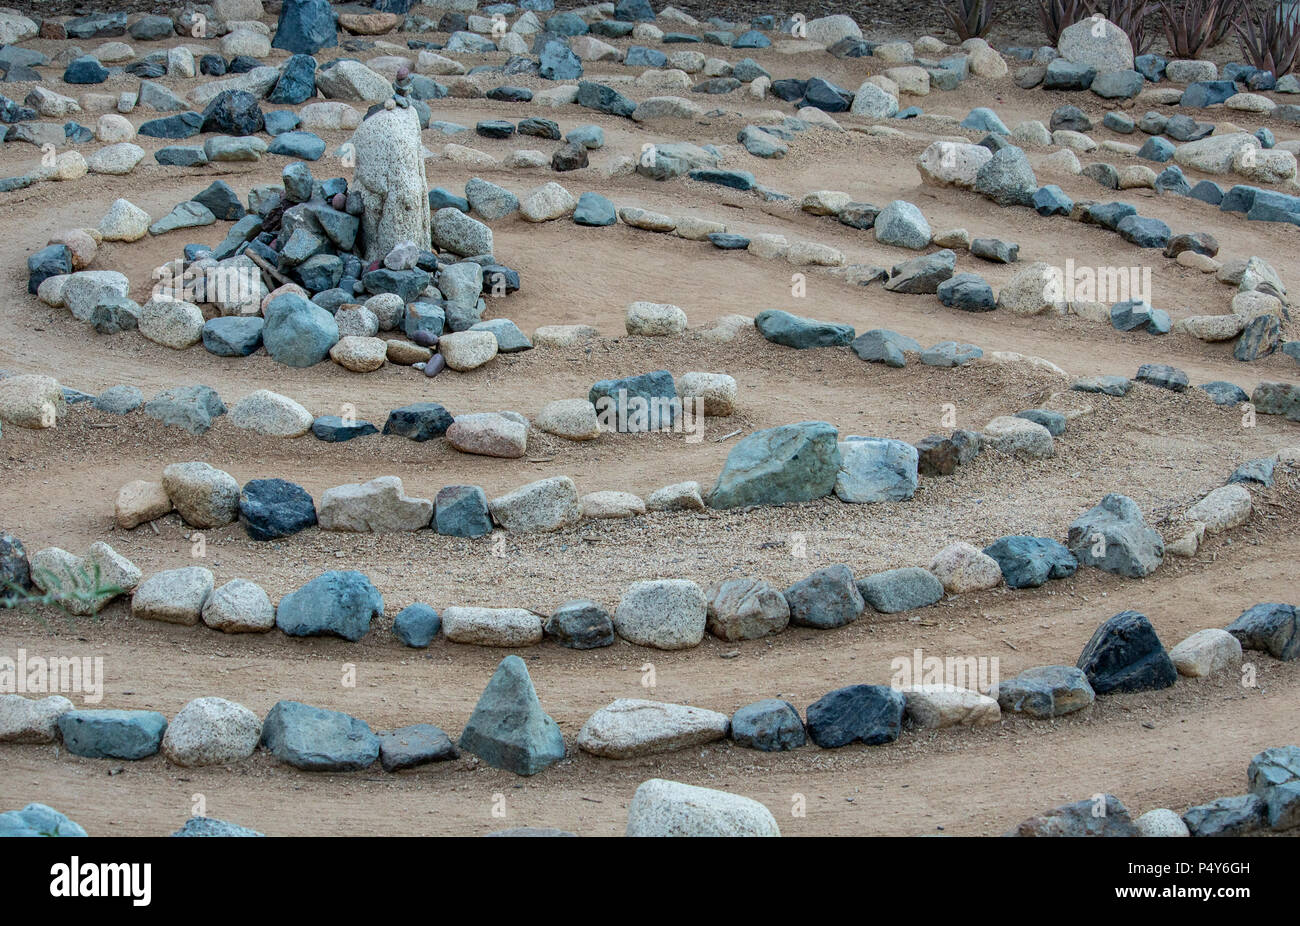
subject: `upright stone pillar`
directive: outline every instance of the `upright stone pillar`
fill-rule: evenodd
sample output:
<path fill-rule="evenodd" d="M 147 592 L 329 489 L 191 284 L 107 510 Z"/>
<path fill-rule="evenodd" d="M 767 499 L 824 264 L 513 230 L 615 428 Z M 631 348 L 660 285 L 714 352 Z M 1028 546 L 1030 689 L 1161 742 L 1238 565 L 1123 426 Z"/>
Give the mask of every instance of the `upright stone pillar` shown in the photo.
<path fill-rule="evenodd" d="M 379 111 L 363 121 L 353 137 L 356 163 L 352 188 L 361 195 L 364 209 L 361 228 L 362 250 L 367 261 L 380 260 L 399 243 L 410 240 L 422 249 L 430 248 L 431 220 L 418 114 L 414 108 L 397 107 Z"/>

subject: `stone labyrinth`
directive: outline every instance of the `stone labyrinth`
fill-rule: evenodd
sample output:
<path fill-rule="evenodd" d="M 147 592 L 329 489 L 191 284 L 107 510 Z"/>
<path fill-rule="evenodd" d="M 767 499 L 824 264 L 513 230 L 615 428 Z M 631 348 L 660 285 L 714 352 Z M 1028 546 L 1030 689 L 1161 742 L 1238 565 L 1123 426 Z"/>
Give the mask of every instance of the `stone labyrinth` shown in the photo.
<path fill-rule="evenodd" d="M 556 11 L 551 0 L 504 4 L 222 0 L 155 13 L 41 18 L 0 10 L 0 188 L 7 228 L 0 330 L 0 835 L 471 835 L 501 832 L 594 835 L 1209 835 L 1285 832 L 1299 826 L 1300 326 L 1289 307 L 1300 215 L 1300 79 L 1251 65 L 1232 37 L 1182 58 L 1159 37 L 1143 45 L 1098 13 L 1052 34 L 1006 29 L 964 41 L 946 28 L 759 9 L 739 23 L 630 0 Z"/>

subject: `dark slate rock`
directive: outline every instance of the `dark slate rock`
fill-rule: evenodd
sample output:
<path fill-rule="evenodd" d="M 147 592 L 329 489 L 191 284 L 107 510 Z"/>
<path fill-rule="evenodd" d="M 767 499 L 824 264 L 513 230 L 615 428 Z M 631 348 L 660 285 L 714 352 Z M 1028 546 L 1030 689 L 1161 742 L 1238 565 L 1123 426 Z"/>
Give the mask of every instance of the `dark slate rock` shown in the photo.
<path fill-rule="evenodd" d="M 1128 496 L 1112 493 L 1106 495 L 1100 503 L 1074 520 L 1068 528 L 1067 542 L 1071 551 L 1081 564 L 1090 565 L 1123 577 L 1136 578 L 1148 575 L 1162 564 L 1164 553 L 1164 544 L 1159 532 L 1147 526 L 1139 507 Z"/>
<path fill-rule="evenodd" d="M 1095 77 L 1090 86 L 1090 90 L 1096 95 L 1105 99 L 1127 99 L 1137 96 L 1144 87 L 1144 76 L 1136 70 L 1117 70 L 1113 71 L 1102 72 Z"/>
<path fill-rule="evenodd" d="M 370 422 L 358 420 L 345 420 L 339 416 L 319 416 L 312 423 L 312 433 L 317 439 L 328 442 L 344 442 L 354 438 L 379 433 L 377 428 Z"/>
<path fill-rule="evenodd" d="M 758 504 L 778 504 L 807 501 L 830 494 L 833 490 L 840 463 L 837 430 L 826 422 L 808 421 L 758 431 L 745 437 L 731 450 L 708 500 L 709 507 L 723 509 Z"/>
<path fill-rule="evenodd" d="M 1081 171 L 1081 175 L 1093 180 L 1100 185 L 1108 189 L 1114 190 L 1118 189 L 1119 183 L 1118 171 L 1113 165 L 1102 162 L 1095 162 L 1085 165 Z"/>
<path fill-rule="evenodd" d="M 768 340 L 781 345 L 797 349 L 848 345 L 854 339 L 855 333 L 851 326 L 808 319 L 780 310 L 765 310 L 755 317 L 755 326 L 760 334 Z"/>
<path fill-rule="evenodd" d="M 588 81 L 579 82 L 579 90 L 576 102 L 582 106 L 612 115 L 630 117 L 636 106 L 634 102 L 606 85 Z"/>
<path fill-rule="evenodd" d="M 607 611 L 595 602 L 585 599 L 576 599 L 562 603 L 544 624 L 545 635 L 566 648 L 583 650 L 611 646 L 615 641 L 615 633 L 611 617 Z"/>
<path fill-rule="evenodd" d="M 378 734 L 381 767 L 388 773 L 417 767 L 434 762 L 453 760 L 459 757 L 459 751 L 444 731 L 432 724 L 414 724 Z"/>
<path fill-rule="evenodd" d="M 65 244 L 51 244 L 33 253 L 27 259 L 28 281 L 28 292 L 32 294 L 36 293 L 41 283 L 50 277 L 72 273 L 72 254 Z"/>
<path fill-rule="evenodd" d="M 435 499 L 434 526 L 439 534 L 461 537 L 475 537 L 491 534 L 492 526 L 486 495 L 482 487 L 467 485 L 454 485 L 441 488 Z"/>
<path fill-rule="evenodd" d="M 194 202 L 198 202 L 208 208 L 218 220 L 233 221 L 243 218 L 246 212 L 237 193 L 224 181 L 218 180 L 191 198 Z"/>
<path fill-rule="evenodd" d="M 885 290 L 906 294 L 932 294 L 937 293 L 941 285 L 952 278 L 955 269 L 956 257 L 955 253 L 947 248 L 939 251 L 906 260 L 892 267 L 889 280 L 885 284 Z"/>
<path fill-rule="evenodd" d="M 839 211 L 836 217 L 841 224 L 862 230 L 868 230 L 873 228 L 881 209 L 873 204 L 851 202 Z"/>
<path fill-rule="evenodd" d="M 438 634 L 441 626 L 440 616 L 431 606 L 421 603 L 413 603 L 398 613 L 394 620 L 393 633 L 404 645 L 414 648 L 426 648 Z"/>
<path fill-rule="evenodd" d="M 1090 706 L 1095 701 L 1095 693 L 1084 672 L 1075 666 L 1043 666 L 1032 668 L 1009 680 L 999 683 L 991 694 L 996 698 L 1003 712 L 1023 713 L 1036 718 L 1045 719 L 1072 713 Z"/>
<path fill-rule="evenodd" d="M 881 362 L 891 367 L 900 368 L 905 366 L 905 351 L 920 352 L 921 346 L 915 340 L 886 329 L 873 329 L 857 337 L 850 345 L 860 359 L 870 362 Z"/>
<path fill-rule="evenodd" d="M 804 90 L 804 105 L 811 106 L 828 113 L 847 112 L 852 102 L 853 94 L 843 88 L 837 86 L 819 77 L 814 77 L 807 81 Z"/>
<path fill-rule="evenodd" d="M 752 190 L 757 184 L 757 180 L 751 172 L 737 170 L 711 169 L 696 169 L 689 172 L 689 177 L 698 181 L 722 186 L 743 191 Z"/>
<path fill-rule="evenodd" d="M 659 428 L 670 427 L 680 415 L 680 402 L 672 375 L 665 369 L 619 379 L 598 381 L 589 389 L 588 400 L 594 405 L 599 416 L 608 421 L 620 432 L 644 430 L 657 424 Z M 647 420 L 657 412 L 658 422 Z"/>
<path fill-rule="evenodd" d="M 1191 108 L 1203 108 L 1224 102 L 1237 93 L 1234 83 L 1230 80 L 1199 81 L 1188 85 L 1181 98 L 1179 105 Z"/>
<path fill-rule="evenodd" d="M 263 343 L 267 352 L 276 362 L 299 368 L 311 366 L 325 359 L 329 351 L 340 338 L 338 326 L 330 313 L 299 295 L 294 293 L 285 293 L 272 300 L 265 310 L 265 324 L 263 330 Z"/>
<path fill-rule="evenodd" d="M 1039 185 L 1024 151 L 1012 144 L 994 152 L 993 157 L 980 168 L 971 189 L 1002 206 L 1018 205 L 1031 206 Z"/>
<path fill-rule="evenodd" d="M 865 609 L 865 602 L 849 568 L 841 563 L 818 570 L 789 586 L 784 592 L 790 611 L 790 620 L 793 625 L 825 629 L 837 628 L 857 620 Z"/>
<path fill-rule="evenodd" d="M 477 756 L 490 766 L 525 776 L 536 774 L 565 756 L 564 739 L 556 723 L 543 710 L 523 660 L 513 654 L 502 660 L 479 700 L 459 742 L 460 748 Z"/>
<path fill-rule="evenodd" d="M 0 533 L 0 604 L 16 596 L 20 592 L 33 589 L 30 575 L 30 565 L 22 542 L 15 536 L 5 533 Z"/>
<path fill-rule="evenodd" d="M 1064 215 L 1070 215 L 1073 210 L 1073 202 L 1056 184 L 1050 184 L 1042 187 L 1035 193 L 1031 201 L 1033 207 L 1041 216 Z"/>
<path fill-rule="evenodd" d="M 338 37 L 336 15 L 328 0 L 285 0 L 282 5 L 272 43 L 273 47 L 299 54 L 314 55 L 319 49 L 338 46 Z"/>
<path fill-rule="evenodd" d="M 1273 353 L 1279 345 L 1281 332 L 1281 321 L 1276 315 L 1266 314 L 1257 316 L 1248 322 L 1234 345 L 1233 355 L 1236 360 L 1244 362 L 1252 362 Z"/>
<path fill-rule="evenodd" d="M 395 409 L 390 412 L 383 429 L 383 434 L 393 434 L 417 441 L 426 441 L 443 435 L 454 420 L 442 405 L 432 402 L 412 404 Z"/>
<path fill-rule="evenodd" d="M 1154 83 L 1159 82 L 1164 76 L 1167 59 L 1157 54 L 1143 54 L 1135 57 L 1134 63 L 1135 67 L 1147 81 Z"/>
<path fill-rule="evenodd" d="M 1135 379 L 1140 382 L 1177 392 L 1184 392 L 1188 388 L 1189 382 L 1186 372 L 1164 364 L 1143 364 L 1139 368 Z"/>
<path fill-rule="evenodd" d="M 1266 804 L 1257 794 L 1247 794 L 1220 798 L 1208 803 L 1189 808 L 1182 817 L 1192 837 L 1244 836 L 1263 829 L 1265 822 Z"/>
<path fill-rule="evenodd" d="M 239 495 L 239 520 L 251 539 L 264 541 L 292 535 L 317 524 L 317 514 L 312 497 L 299 485 L 279 478 L 254 479 L 244 485 Z"/>
<path fill-rule="evenodd" d="M 1077 64 L 1058 57 L 1049 62 L 1042 83 L 1043 89 L 1050 90 L 1082 91 L 1089 88 L 1097 75 L 1096 69 L 1086 65 Z"/>
<path fill-rule="evenodd" d="M 380 754 L 380 740 L 365 722 L 348 714 L 281 699 L 269 712 L 263 724 L 262 743 L 277 759 L 302 770 L 333 772 L 362 770 L 373 764 Z"/>
<path fill-rule="evenodd" d="M 1171 138 L 1179 142 L 1191 142 L 1208 136 L 1214 132 L 1214 124 L 1199 122 L 1184 114 L 1175 114 L 1168 119 L 1164 126 L 1164 132 Z"/>
<path fill-rule="evenodd" d="M 982 312 L 991 311 L 996 308 L 996 299 L 990 285 L 979 275 L 971 273 L 960 273 L 939 284 L 937 291 L 940 300 L 944 305 L 971 312 Z"/>
<path fill-rule="evenodd" d="M 112 414 L 125 415 L 138 408 L 143 404 L 143 396 L 140 390 L 134 386 L 121 385 L 108 388 L 99 394 L 95 399 L 93 404 L 96 409 Z M 4 584 L 3 567 L 0 567 L 0 587 Z M 0 558 L 4 555 L 0 552 Z"/>
<path fill-rule="evenodd" d="M 1208 180 L 1202 180 L 1196 184 L 1188 195 L 1193 198 L 1215 205 L 1219 204 L 1223 201 L 1224 192 L 1218 184 Z"/>
<path fill-rule="evenodd" d="M 743 250 L 747 248 L 750 242 L 750 239 L 738 234 L 730 233 L 709 233 L 708 240 L 716 247 L 723 250 Z"/>
<path fill-rule="evenodd" d="M 383 616 L 383 597 L 362 572 L 348 571 L 327 571 L 281 599 L 276 612 L 276 625 L 289 636 L 314 636 L 333 635 L 354 642 L 366 636 L 372 619 Z"/>
<path fill-rule="evenodd" d="M 208 163 L 207 155 L 202 147 L 177 146 L 166 146 L 155 151 L 154 156 L 158 163 L 165 166 L 189 167 L 203 165 Z"/>
<path fill-rule="evenodd" d="M 73 60 L 64 71 L 63 78 L 64 82 L 71 84 L 84 85 L 103 83 L 109 77 L 109 71 L 92 55 L 85 55 Z"/>
<path fill-rule="evenodd" d="M 260 316 L 225 316 L 212 318 L 205 323 L 202 330 L 202 342 L 205 349 L 216 356 L 231 357 L 249 356 L 261 346 L 264 321 Z"/>
<path fill-rule="evenodd" d="M 1072 104 L 1066 104 L 1055 109 L 1049 119 L 1049 127 L 1051 131 L 1066 130 L 1086 133 L 1092 130 L 1093 126 L 1092 120 L 1082 109 Z"/>
<path fill-rule="evenodd" d="M 1118 222 L 1115 230 L 1125 240 L 1142 248 L 1165 248 L 1169 242 L 1171 232 L 1167 223 L 1155 218 L 1130 215 Z"/>
<path fill-rule="evenodd" d="M 1146 616 L 1136 611 L 1128 610 L 1115 615 L 1099 626 L 1081 654 L 1076 664 L 1088 677 L 1089 682 L 1097 694 L 1163 689 L 1174 685 L 1178 677 L 1177 671 Z"/>
<path fill-rule="evenodd" d="M 1273 789 L 1282 786 L 1300 782 L 1300 747 L 1294 746 L 1268 748 L 1255 755 L 1248 766 L 1247 775 L 1249 792 L 1264 797 Z"/>
<path fill-rule="evenodd" d="M 1208 394 L 1217 405 L 1234 407 L 1249 401 L 1249 394 L 1234 384 L 1224 381 L 1214 381 L 1197 387 Z"/>
<path fill-rule="evenodd" d="M 830 692 L 807 708 L 807 733 L 815 744 L 823 748 L 836 748 L 859 742 L 869 745 L 879 745 L 895 741 L 899 735 L 905 703 L 902 693 L 886 686 L 872 685 L 854 685 Z"/>
<path fill-rule="evenodd" d="M 1125 838 L 1139 836 L 1138 832 L 1125 805 L 1112 795 L 1106 794 L 1104 798 L 1104 812 L 1097 806 L 1097 802 L 1091 799 L 1060 806 L 1024 821 L 1006 835 L 1016 837 L 1118 837 Z"/>
<path fill-rule="evenodd" d="M 737 745 L 766 752 L 787 751 L 804 746 L 807 738 L 802 720 L 796 708 L 788 702 L 780 699 L 766 699 L 743 706 L 733 714 L 728 734 Z"/>
<path fill-rule="evenodd" d="M 1012 263 L 1018 260 L 1019 245 L 993 238 L 976 238 L 971 241 L 970 250 L 971 255 L 981 259 L 997 263 Z"/>
<path fill-rule="evenodd" d="M 65 747 L 69 753 L 82 757 L 133 760 L 146 758 L 157 753 L 167 726 L 167 718 L 157 711 L 104 709 L 100 710 L 71 710 L 59 716 L 58 721 L 59 731 Z"/>
<path fill-rule="evenodd" d="M 1007 586 L 1011 588 L 1026 588 L 1039 587 L 1050 579 L 1061 579 L 1073 575 L 1078 567 L 1078 561 L 1066 546 L 1053 539 L 1023 535 L 1010 535 L 1002 537 L 984 549 L 984 553 L 997 561 L 1001 569 Z"/>
<path fill-rule="evenodd" d="M 1279 660 L 1290 661 L 1300 658 L 1300 613 L 1294 605 L 1282 603 L 1260 603 L 1246 610 L 1239 617 L 1226 627 L 1227 631 L 1237 637 L 1244 649 L 1267 652 Z"/>
<path fill-rule="evenodd" d="M 1158 136 L 1152 136 L 1146 140 L 1135 155 L 1140 158 L 1160 163 L 1166 162 L 1174 158 L 1175 146 L 1168 141 Z"/>
<path fill-rule="evenodd" d="M 257 134 L 264 129 L 264 118 L 259 107 L 257 98 L 251 93 L 241 90 L 225 90 L 216 96 L 203 111 L 203 120 L 201 131 L 236 136 L 245 136 Z"/>
<path fill-rule="evenodd" d="M 362 281 L 365 291 L 372 294 L 387 293 L 396 293 L 406 302 L 414 301 L 430 283 L 430 274 L 418 268 L 396 271 L 383 267 L 363 274 Z"/>
<path fill-rule="evenodd" d="M 200 133 L 204 118 L 200 112 L 183 112 L 177 114 L 147 121 L 141 124 L 137 130 L 139 134 L 151 137 L 170 139 L 185 139 Z"/>

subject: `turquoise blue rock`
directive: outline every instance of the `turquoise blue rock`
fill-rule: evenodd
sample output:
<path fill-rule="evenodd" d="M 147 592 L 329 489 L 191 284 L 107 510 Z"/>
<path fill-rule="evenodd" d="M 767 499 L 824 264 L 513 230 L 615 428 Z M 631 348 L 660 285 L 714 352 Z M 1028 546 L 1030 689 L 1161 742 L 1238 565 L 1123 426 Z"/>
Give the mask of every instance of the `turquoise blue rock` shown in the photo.
<path fill-rule="evenodd" d="M 363 573 L 349 571 L 328 571 L 280 600 L 276 613 L 276 624 L 285 633 L 292 636 L 310 636 L 333 635 L 355 642 L 365 636 L 369 629 L 371 620 L 383 615 L 383 597 Z"/>
<path fill-rule="evenodd" d="M 524 662 L 517 655 L 509 655 L 502 660 L 481 696 L 459 741 L 460 748 L 476 755 L 490 766 L 525 776 L 536 774 L 564 757 L 565 751 L 563 736 L 555 722 L 543 710 Z"/>
<path fill-rule="evenodd" d="M 72 754 L 90 758 L 142 759 L 157 753 L 167 726 L 167 718 L 159 712 L 143 710 L 102 709 L 69 711 L 59 716 L 58 725 L 66 749 Z"/>
<path fill-rule="evenodd" d="M 806 421 L 758 431 L 744 438 L 730 452 L 708 500 L 710 507 L 724 509 L 753 505 L 810 501 L 831 494 L 841 462 L 836 428 L 824 421 Z"/>

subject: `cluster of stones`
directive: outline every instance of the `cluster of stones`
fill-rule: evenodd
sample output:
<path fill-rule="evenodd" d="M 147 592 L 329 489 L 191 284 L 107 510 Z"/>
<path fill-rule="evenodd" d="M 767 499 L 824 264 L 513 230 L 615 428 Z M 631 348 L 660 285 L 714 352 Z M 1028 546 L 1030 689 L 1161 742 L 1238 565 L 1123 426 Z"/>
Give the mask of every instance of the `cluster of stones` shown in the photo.
<path fill-rule="evenodd" d="M 1150 810 L 1134 819 L 1126 806 L 1114 795 L 1104 795 L 1105 813 L 1097 813 L 1098 801 L 1093 799 L 1060 806 L 1022 822 L 1006 835 L 1025 837 L 1059 836 L 1150 837 L 1215 837 L 1252 835 L 1267 832 L 1283 832 L 1300 826 L 1300 746 L 1284 746 L 1265 749 L 1253 757 L 1247 768 L 1246 793 L 1217 799 L 1188 808 L 1183 814 L 1164 808 Z"/>
<path fill-rule="evenodd" d="M 1210 274 L 1237 291 L 1225 315 L 1199 315 L 1178 319 L 1177 329 L 1206 341 L 1234 341 L 1234 357 L 1250 362 L 1282 349 L 1300 362 L 1300 343 L 1282 340 L 1282 322 L 1289 317 L 1286 289 L 1275 269 L 1259 256 L 1220 262 L 1218 241 L 1208 233 L 1173 233 L 1162 220 L 1140 216 L 1136 207 L 1126 202 L 1073 201 L 1054 184 L 1040 187 L 1024 151 L 993 132 L 978 144 L 939 140 L 929 145 L 916 162 L 924 183 L 974 191 L 1003 206 L 1025 206 L 1044 216 L 1061 215 L 1112 231 L 1139 248 L 1160 248 L 1165 257 Z M 980 312 L 1003 308 L 1017 315 L 1072 314 L 1094 321 L 1109 323 L 1117 330 L 1163 335 L 1175 327 L 1168 312 L 1138 298 L 1107 304 L 1094 298 L 1105 291 L 1104 281 L 1066 281 L 1062 269 L 1042 260 L 1021 269 L 996 296 L 986 280 L 974 273 L 956 273 L 952 251 L 942 251 L 911 261 L 912 273 L 926 284 L 923 289 L 902 291 L 937 292 L 943 304 L 967 311 Z M 961 228 L 933 237 L 922 213 L 910 204 L 895 202 L 874 217 L 878 240 L 883 240 L 879 227 L 886 210 L 894 210 L 884 241 L 920 249 L 932 243 L 968 247 L 972 254 L 1005 264 L 1018 259 L 1018 247 L 991 239 L 970 240 Z"/>
<path fill-rule="evenodd" d="M 775 752 L 802 748 L 809 740 L 822 749 L 893 743 L 904 730 L 989 725 L 1001 722 L 1003 711 L 1046 720 L 1085 709 L 1100 695 L 1169 688 L 1182 675 L 1196 677 L 1237 668 L 1244 648 L 1266 650 L 1279 659 L 1300 659 L 1300 615 L 1292 604 L 1259 604 L 1246 611 L 1225 630 L 1206 628 L 1167 652 L 1145 615 L 1125 610 L 1101 624 L 1073 666 L 1037 666 L 982 693 L 939 682 L 897 687 L 861 684 L 835 689 L 807 707 L 803 717 L 786 700 L 768 699 L 746 705 L 731 715 L 693 706 L 636 699 L 618 699 L 589 716 L 577 736 L 577 749 L 599 758 L 630 759 L 731 739 L 739 747 Z M 242 705 L 217 697 L 196 698 L 171 719 L 153 710 L 77 709 L 64 697 L 0 696 L 0 742 L 22 744 L 61 743 L 69 753 L 87 758 L 137 760 L 161 753 L 172 763 L 186 768 L 233 764 L 247 759 L 261 746 L 281 762 L 306 771 L 342 772 L 366 769 L 378 760 L 385 771 L 395 772 L 473 754 L 490 766 L 529 777 L 564 759 L 568 753 L 562 732 L 543 708 L 523 660 L 511 654 L 500 662 L 457 741 L 432 724 L 419 723 L 376 734 L 365 721 L 341 712 L 286 700 L 278 702 L 262 720 Z M 1264 752 L 1251 763 L 1250 793 L 1189 809 L 1183 817 L 1187 831 L 1199 836 L 1270 828 L 1279 831 L 1300 825 L 1300 749 L 1289 747 Z M 1061 809 L 1017 827 L 1019 835 L 1051 835 L 1054 827 L 1079 825 L 1076 814 Z M 1116 813 L 1088 826 L 1133 826 L 1121 804 Z M 629 812 L 629 831 L 646 810 L 640 788 Z M 704 606 L 681 587 L 673 590 L 676 607 Z M 680 785 L 663 782 L 662 800 L 681 799 Z M 472 625 L 475 618 L 447 610 L 443 619 Z M 302 601 L 292 606 L 303 617 L 320 601 Z M 353 593 L 362 611 L 374 604 Z"/>

